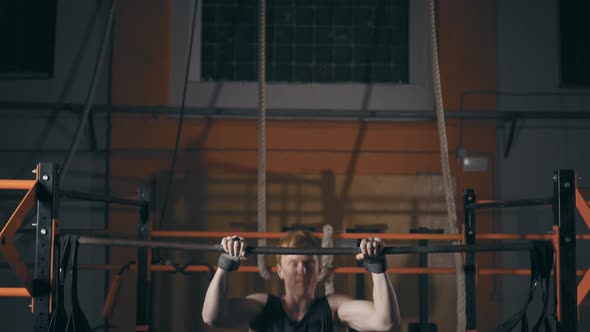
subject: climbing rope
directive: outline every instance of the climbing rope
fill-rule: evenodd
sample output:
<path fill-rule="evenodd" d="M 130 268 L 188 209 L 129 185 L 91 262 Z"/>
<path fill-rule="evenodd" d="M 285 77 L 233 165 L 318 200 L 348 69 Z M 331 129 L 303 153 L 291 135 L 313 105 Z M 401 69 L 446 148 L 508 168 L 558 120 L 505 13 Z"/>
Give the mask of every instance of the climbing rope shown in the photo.
<path fill-rule="evenodd" d="M 437 126 L 439 135 L 443 180 L 443 189 L 445 195 L 448 217 L 449 232 L 455 234 L 459 233 L 457 225 L 456 207 L 454 197 L 454 189 L 451 178 L 448 154 L 448 149 L 442 92 L 440 77 L 440 71 L 438 59 L 438 50 L 437 35 L 434 0 L 429 0 L 428 2 L 430 23 L 431 55 L 436 110 Z M 460 253 L 454 253 L 454 259 L 456 271 L 457 289 L 457 332 L 464 332 L 466 328 L 465 301 L 465 277 L 463 269 L 463 261 Z M 461 244 L 456 241 L 454 244 Z"/>
<path fill-rule="evenodd" d="M 334 281 L 333 283 L 334 275 L 330 270 L 333 266 L 334 255 L 322 255 L 321 260 L 321 269 L 319 277 L 319 281 L 324 282 L 324 292 L 326 296 L 334 294 Z M 330 248 L 334 247 L 333 234 L 333 227 L 327 223 L 323 228 L 323 235 L 321 244 L 322 248 Z"/>
<path fill-rule="evenodd" d="M 266 232 L 266 169 L 265 165 L 266 161 L 265 125 L 266 101 L 265 78 L 265 65 L 266 31 L 265 0 L 259 0 L 259 70 L 258 74 L 259 92 L 258 132 L 258 188 L 257 192 L 258 212 L 258 232 Z M 266 280 L 270 279 L 271 272 L 266 264 L 264 255 L 257 255 L 257 263 L 260 275 Z M 266 239 L 258 239 L 258 246 L 266 246 Z"/>

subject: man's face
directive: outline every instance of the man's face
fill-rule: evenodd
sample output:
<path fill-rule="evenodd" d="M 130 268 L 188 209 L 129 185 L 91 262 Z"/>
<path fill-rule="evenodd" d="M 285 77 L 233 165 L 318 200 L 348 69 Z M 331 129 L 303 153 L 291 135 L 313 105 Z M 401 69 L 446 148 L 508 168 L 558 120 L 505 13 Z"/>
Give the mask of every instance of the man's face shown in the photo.
<path fill-rule="evenodd" d="M 283 255 L 281 258 L 281 264 L 278 265 L 278 275 L 285 283 L 286 291 L 296 296 L 314 296 L 316 287 L 318 282 L 319 270 L 319 261 L 317 256 L 305 255 Z"/>

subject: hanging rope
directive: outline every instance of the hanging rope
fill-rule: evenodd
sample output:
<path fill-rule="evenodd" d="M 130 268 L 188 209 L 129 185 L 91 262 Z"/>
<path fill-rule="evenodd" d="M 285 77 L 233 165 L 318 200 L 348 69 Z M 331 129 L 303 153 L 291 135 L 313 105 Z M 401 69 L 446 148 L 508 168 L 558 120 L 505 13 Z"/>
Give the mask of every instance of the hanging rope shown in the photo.
<path fill-rule="evenodd" d="M 440 77 L 440 71 L 438 59 L 438 51 L 437 34 L 434 3 L 435 0 L 428 0 L 430 23 L 431 27 L 430 31 L 431 45 L 431 56 L 435 97 L 437 124 L 439 136 L 443 179 L 443 187 L 445 195 L 448 217 L 448 221 L 450 233 L 459 233 L 457 225 L 456 208 L 454 198 L 454 189 L 451 178 L 448 154 L 448 149 L 443 101 Z M 456 271 L 457 289 L 457 332 L 464 332 L 466 328 L 465 303 L 465 276 L 463 270 L 463 261 L 460 253 L 454 253 L 454 259 Z M 459 244 L 457 241 L 453 244 Z"/>
<path fill-rule="evenodd" d="M 109 10 L 104 32 L 97 60 L 95 66 L 88 93 L 86 97 L 81 117 L 73 139 L 67 154 L 63 161 L 60 173 L 60 180 L 63 184 L 64 179 L 65 179 L 78 148 L 78 146 L 83 136 L 89 116 L 90 116 L 96 91 L 102 72 L 102 67 L 105 61 L 106 56 L 114 20 L 117 0 L 112 0 Z"/>
<path fill-rule="evenodd" d="M 319 277 L 320 282 L 324 282 L 324 292 L 326 296 L 334 294 L 334 281 L 333 283 L 334 275 L 330 270 L 333 266 L 334 255 L 322 255 L 321 260 L 321 269 Z M 334 248 L 333 233 L 333 227 L 327 223 L 323 228 L 323 235 L 321 244 L 322 248 Z"/>
<path fill-rule="evenodd" d="M 266 232 L 266 169 L 265 165 L 266 161 L 265 155 L 266 151 L 265 136 L 266 91 L 265 90 L 265 59 L 266 33 L 265 0 L 259 0 L 259 81 L 259 101 L 258 124 L 258 188 L 257 193 L 258 201 L 258 232 Z M 257 255 L 257 263 L 260 275 L 266 280 L 270 279 L 271 272 L 266 264 L 264 255 Z M 266 246 L 266 239 L 258 239 L 258 246 Z"/>

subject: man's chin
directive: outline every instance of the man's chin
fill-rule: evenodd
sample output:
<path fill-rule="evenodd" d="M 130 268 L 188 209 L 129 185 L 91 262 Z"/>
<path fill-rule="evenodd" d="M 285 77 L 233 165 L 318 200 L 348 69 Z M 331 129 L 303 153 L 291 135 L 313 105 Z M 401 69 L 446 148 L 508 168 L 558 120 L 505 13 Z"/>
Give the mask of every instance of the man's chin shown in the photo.
<path fill-rule="evenodd" d="M 313 294 L 313 290 L 310 284 L 299 284 L 294 287 L 292 287 L 292 289 L 293 293 L 299 296 L 305 296 L 303 295 Z"/>

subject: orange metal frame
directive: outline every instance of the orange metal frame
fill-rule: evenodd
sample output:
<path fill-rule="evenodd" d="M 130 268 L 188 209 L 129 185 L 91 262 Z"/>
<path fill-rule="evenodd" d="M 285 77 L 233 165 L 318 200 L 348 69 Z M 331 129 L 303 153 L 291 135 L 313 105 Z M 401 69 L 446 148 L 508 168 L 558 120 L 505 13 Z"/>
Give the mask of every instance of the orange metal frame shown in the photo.
<path fill-rule="evenodd" d="M 579 189 L 576 186 L 576 205 L 577 209 L 588 227 L 590 228 L 590 207 L 587 202 L 582 195 Z M 590 290 L 590 269 L 588 269 L 584 275 L 577 288 L 577 299 L 578 309 L 587 295 Z"/>
<path fill-rule="evenodd" d="M 0 189 L 27 190 L 26 194 L 8 221 L 0 232 L 0 251 L 25 288 L 0 287 L 0 297 L 30 297 L 33 292 L 33 284 L 32 275 L 20 256 L 13 243 L 14 236 L 22 225 L 27 214 L 35 205 L 38 184 L 38 180 L 0 180 Z M 284 233 L 278 232 L 253 232 L 177 231 L 151 230 L 149 238 L 220 238 L 226 236 L 237 235 L 253 239 L 263 238 L 270 239 L 279 239 Z M 379 237 L 385 240 L 402 241 L 427 240 L 432 241 L 465 241 L 464 234 L 412 234 L 360 233 L 341 233 L 333 234 L 333 238 L 346 239 L 356 239 L 368 237 Z M 475 235 L 477 240 L 512 240 L 517 239 L 540 240 L 551 240 L 556 251 L 555 274 L 558 279 L 560 266 L 559 257 L 559 226 L 553 226 L 553 234 L 502 234 L 492 233 Z M 407 274 L 455 274 L 455 268 L 389 268 L 388 273 Z M 590 269 L 586 270 L 577 270 L 576 274 L 583 277 L 577 288 L 577 295 L 578 307 L 583 303 L 585 298 L 590 291 Z M 531 270 L 523 269 L 477 268 L 476 275 L 529 275 Z M 590 229 L 590 206 L 576 187 L 576 207 L 582 216 L 586 224 Z M 176 272 L 176 267 L 165 265 L 151 265 L 151 258 L 148 263 L 148 272 Z M 338 267 L 330 270 L 335 273 L 366 273 L 365 268 L 355 267 Z M 81 269 L 88 269 L 114 270 L 120 267 L 109 265 L 81 265 Z M 204 265 L 192 265 L 185 268 L 184 272 L 198 272 L 209 271 L 209 267 Z M 258 272 L 258 266 L 243 266 L 237 271 L 244 272 Z M 578 234 L 575 238 L 583 240 L 590 240 L 590 234 Z M 558 304 L 557 309 L 557 316 L 559 321 L 561 314 Z M 559 289 L 557 295 L 557 302 L 561 301 Z M 322 237 L 323 233 L 314 233 L 317 237 Z M 53 259 L 53 250 L 50 257 Z M 131 267 L 136 270 L 136 265 Z M 55 231 L 51 234 L 55 236 Z"/>
<path fill-rule="evenodd" d="M 40 187 L 39 181 L 40 167 L 41 166 L 37 165 L 36 172 L 37 176 L 35 180 L 10 180 L 0 179 L 0 190 L 27 190 L 26 194 L 0 232 L 0 253 L 14 272 L 17 278 L 25 287 L 0 287 L 0 297 L 27 297 L 32 299 L 31 311 L 35 313 L 35 302 L 33 286 L 33 275 L 19 254 L 13 243 L 14 237 L 24 222 L 26 216 L 29 211 L 34 208 L 37 198 L 37 192 Z M 51 226 L 50 271 L 50 286 L 53 282 L 53 265 L 54 253 L 53 249 L 54 245 L 56 230 L 56 221 L 52 220 Z M 51 295 L 49 295 L 48 308 L 50 314 L 52 310 L 51 303 Z"/>
<path fill-rule="evenodd" d="M 554 250 L 555 260 L 555 268 L 554 266 L 555 271 L 556 285 L 560 285 L 560 279 L 561 273 L 559 273 L 561 268 L 559 243 L 560 229 L 558 225 L 553 225 L 553 234 L 554 238 L 552 240 Z M 561 303 L 561 291 L 560 287 L 556 287 L 556 310 L 557 320 L 561 322 L 561 306 L 558 304 Z"/>
<path fill-rule="evenodd" d="M 37 181 L 35 180 L 10 180 L 0 179 L 0 189 L 24 190 L 27 190 L 31 188 L 35 185 Z"/>
<path fill-rule="evenodd" d="M 476 240 L 516 240 L 520 239 L 535 240 L 551 240 L 555 251 L 555 269 L 553 273 L 556 277 L 558 286 L 560 282 L 560 273 L 561 268 L 560 261 L 559 245 L 560 231 L 559 226 L 554 225 L 552 234 L 504 234 L 498 233 L 476 234 Z M 261 238 L 273 239 L 280 238 L 284 233 L 231 232 L 176 231 L 156 231 L 151 234 L 153 238 L 218 238 L 235 235 L 256 239 Z M 369 237 L 379 237 L 385 240 L 408 240 L 461 241 L 465 243 L 463 229 L 461 234 L 379 234 L 359 233 L 333 234 L 333 238 L 354 239 Z M 390 268 L 387 273 L 408 274 L 452 274 L 456 272 L 454 268 Z M 486 275 L 530 275 L 531 270 L 523 269 L 497 269 L 476 267 L 476 277 Z M 586 270 L 577 270 L 575 275 L 584 276 L 577 289 L 578 307 L 583 303 L 584 298 L 590 291 L 590 269 Z M 585 201 L 576 185 L 576 207 L 590 229 L 590 201 Z M 339 267 L 331 270 L 335 273 L 365 273 L 364 268 L 352 267 Z M 174 267 L 163 265 L 152 265 L 150 271 L 166 271 L 171 272 L 176 271 Z M 184 272 L 209 271 L 209 266 L 187 266 Z M 561 299 L 560 289 L 557 288 L 557 320 L 561 321 L 561 308 L 559 304 Z M 254 266 L 243 266 L 237 271 L 246 272 L 257 272 L 258 268 Z M 590 234 L 577 234 L 575 239 L 584 240 L 590 240 Z M 322 237 L 323 233 L 314 233 L 317 237 Z"/>
<path fill-rule="evenodd" d="M 30 271 L 21 258 L 13 243 L 14 236 L 22 225 L 27 214 L 35 205 L 37 185 L 37 181 L 4 180 L 0 180 L 0 189 L 28 189 L 26 194 L 14 212 L 0 232 L 0 252 L 16 274 L 17 278 L 22 282 L 29 295 L 33 293 L 33 279 Z M 10 288 L 0 289 L 0 296 L 10 296 L 4 294 L 13 294 Z M 19 294 L 23 295 L 21 290 Z"/>
<path fill-rule="evenodd" d="M 455 268 L 417 268 L 410 267 L 406 268 L 388 268 L 387 273 L 404 274 L 452 274 L 456 273 Z M 482 276 L 501 275 L 519 275 L 526 276 L 530 275 L 530 269 L 516 269 L 494 268 L 480 268 L 475 272 Z M 112 264 L 92 264 L 90 265 L 79 265 L 79 268 L 85 270 L 107 270 L 116 271 L 120 270 L 121 266 Z M 341 274 L 358 274 L 367 273 L 366 269 L 359 267 L 337 267 L 330 269 L 331 272 Z M 176 268 L 170 265 L 158 264 L 152 264 L 150 271 L 155 272 L 177 272 Z M 182 270 L 185 272 L 206 272 L 210 271 L 208 266 L 204 265 L 189 265 Z M 236 272 L 254 273 L 259 271 L 257 266 L 248 266 L 242 265 Z M 579 276 L 583 276 L 587 271 L 581 269 L 575 273 Z M 129 269 L 136 271 L 138 266 L 132 264 Z M 275 271 L 274 267 L 271 268 Z"/>
<path fill-rule="evenodd" d="M 4 287 L 0 288 L 0 297 L 30 297 L 30 293 L 29 292 L 26 288 L 10 287 Z"/>

